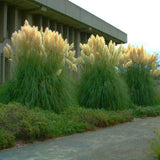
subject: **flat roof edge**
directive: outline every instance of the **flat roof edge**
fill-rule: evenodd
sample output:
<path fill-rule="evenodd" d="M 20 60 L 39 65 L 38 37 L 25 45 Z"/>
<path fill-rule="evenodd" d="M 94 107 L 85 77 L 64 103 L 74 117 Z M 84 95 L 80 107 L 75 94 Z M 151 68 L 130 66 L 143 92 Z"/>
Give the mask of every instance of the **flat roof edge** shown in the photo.
<path fill-rule="evenodd" d="M 82 8 L 71 2 L 67 0 L 60 0 L 62 1 L 56 0 L 29 0 L 35 2 L 36 2 L 45 6 L 56 11 L 61 13 L 74 19 L 82 23 L 98 30 L 125 43 L 127 42 L 127 35 L 126 33 L 122 31 L 110 24 L 106 22 L 98 17 L 94 15 Z"/>

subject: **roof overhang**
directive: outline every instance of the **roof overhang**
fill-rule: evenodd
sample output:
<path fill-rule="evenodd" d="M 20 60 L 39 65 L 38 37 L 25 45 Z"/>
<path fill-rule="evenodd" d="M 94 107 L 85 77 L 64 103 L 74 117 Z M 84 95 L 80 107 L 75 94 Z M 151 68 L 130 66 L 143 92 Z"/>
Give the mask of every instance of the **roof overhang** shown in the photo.
<path fill-rule="evenodd" d="M 11 5 L 13 5 L 23 10 L 25 10 L 32 13 L 33 14 L 40 14 L 45 16 L 58 22 L 58 23 L 62 23 L 67 25 L 72 26 L 85 32 L 96 34 L 98 34 L 102 36 L 108 41 L 112 39 L 115 42 L 119 44 L 120 43 L 126 43 L 127 41 L 127 34 L 99 18 L 85 10 L 78 6 L 67 0 L 13 0 L 2 0 L 4 1 Z"/>

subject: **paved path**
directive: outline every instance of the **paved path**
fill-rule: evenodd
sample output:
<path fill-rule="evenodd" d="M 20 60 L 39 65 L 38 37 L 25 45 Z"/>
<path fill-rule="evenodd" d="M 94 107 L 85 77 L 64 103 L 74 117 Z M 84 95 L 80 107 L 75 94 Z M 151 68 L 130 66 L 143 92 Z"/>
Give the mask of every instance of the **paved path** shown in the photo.
<path fill-rule="evenodd" d="M 160 129 L 160 116 L 155 118 L 149 118 L 137 120 L 133 122 L 126 123 L 103 129 L 101 129 L 94 131 L 63 137 L 52 140 L 41 142 L 34 144 L 30 144 L 23 147 L 10 149 L 6 150 L 0 152 L 0 160 L 153 160 L 152 156 L 148 155 L 146 148 L 148 148 L 148 140 L 152 138 L 154 134 L 153 131 L 156 127 Z"/>

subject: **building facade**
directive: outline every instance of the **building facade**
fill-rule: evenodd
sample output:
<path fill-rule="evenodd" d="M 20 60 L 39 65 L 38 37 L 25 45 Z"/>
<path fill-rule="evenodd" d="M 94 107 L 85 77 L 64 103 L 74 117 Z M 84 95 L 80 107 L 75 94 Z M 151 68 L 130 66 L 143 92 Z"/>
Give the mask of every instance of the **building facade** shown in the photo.
<path fill-rule="evenodd" d="M 74 42 L 75 49 L 77 54 L 76 56 L 80 55 L 80 50 L 79 43 L 86 43 L 91 34 L 97 34 L 104 37 L 107 44 L 111 40 L 118 44 L 127 42 L 127 34 L 123 32 L 111 25 L 92 14 L 74 4 L 67 0 L 0 0 L 0 83 L 2 83 L 9 79 L 10 71 L 10 65 L 9 61 L 5 57 L 3 50 L 6 43 L 10 43 L 10 38 L 13 32 L 18 30 L 24 23 L 25 19 L 29 20 L 30 25 L 34 25 L 39 27 L 39 28 L 43 27 L 44 28 L 48 27 L 52 30 L 57 31 L 61 33 L 63 38 L 67 38 L 68 42 L 70 43 Z"/>

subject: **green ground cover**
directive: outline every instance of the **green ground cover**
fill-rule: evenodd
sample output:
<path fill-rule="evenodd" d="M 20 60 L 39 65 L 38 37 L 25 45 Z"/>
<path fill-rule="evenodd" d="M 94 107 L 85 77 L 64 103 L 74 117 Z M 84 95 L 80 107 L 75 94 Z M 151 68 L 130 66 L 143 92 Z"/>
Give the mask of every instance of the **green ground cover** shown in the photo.
<path fill-rule="evenodd" d="M 37 140 L 44 140 L 49 138 L 53 138 L 91 130 L 95 130 L 96 128 L 112 126 L 113 125 L 125 122 L 132 121 L 135 117 L 139 117 L 156 116 L 160 115 L 160 106 L 148 107 L 136 107 L 132 109 L 120 111 L 107 111 L 103 109 L 88 109 L 78 106 L 74 106 L 66 108 L 61 114 L 57 114 L 52 111 L 43 110 L 38 108 L 31 109 L 18 103 L 11 103 L 7 105 L 3 104 L 0 104 L 0 149 L 8 148 L 14 146 L 17 140 L 21 140 L 25 142 L 23 143 L 33 142 Z"/>

